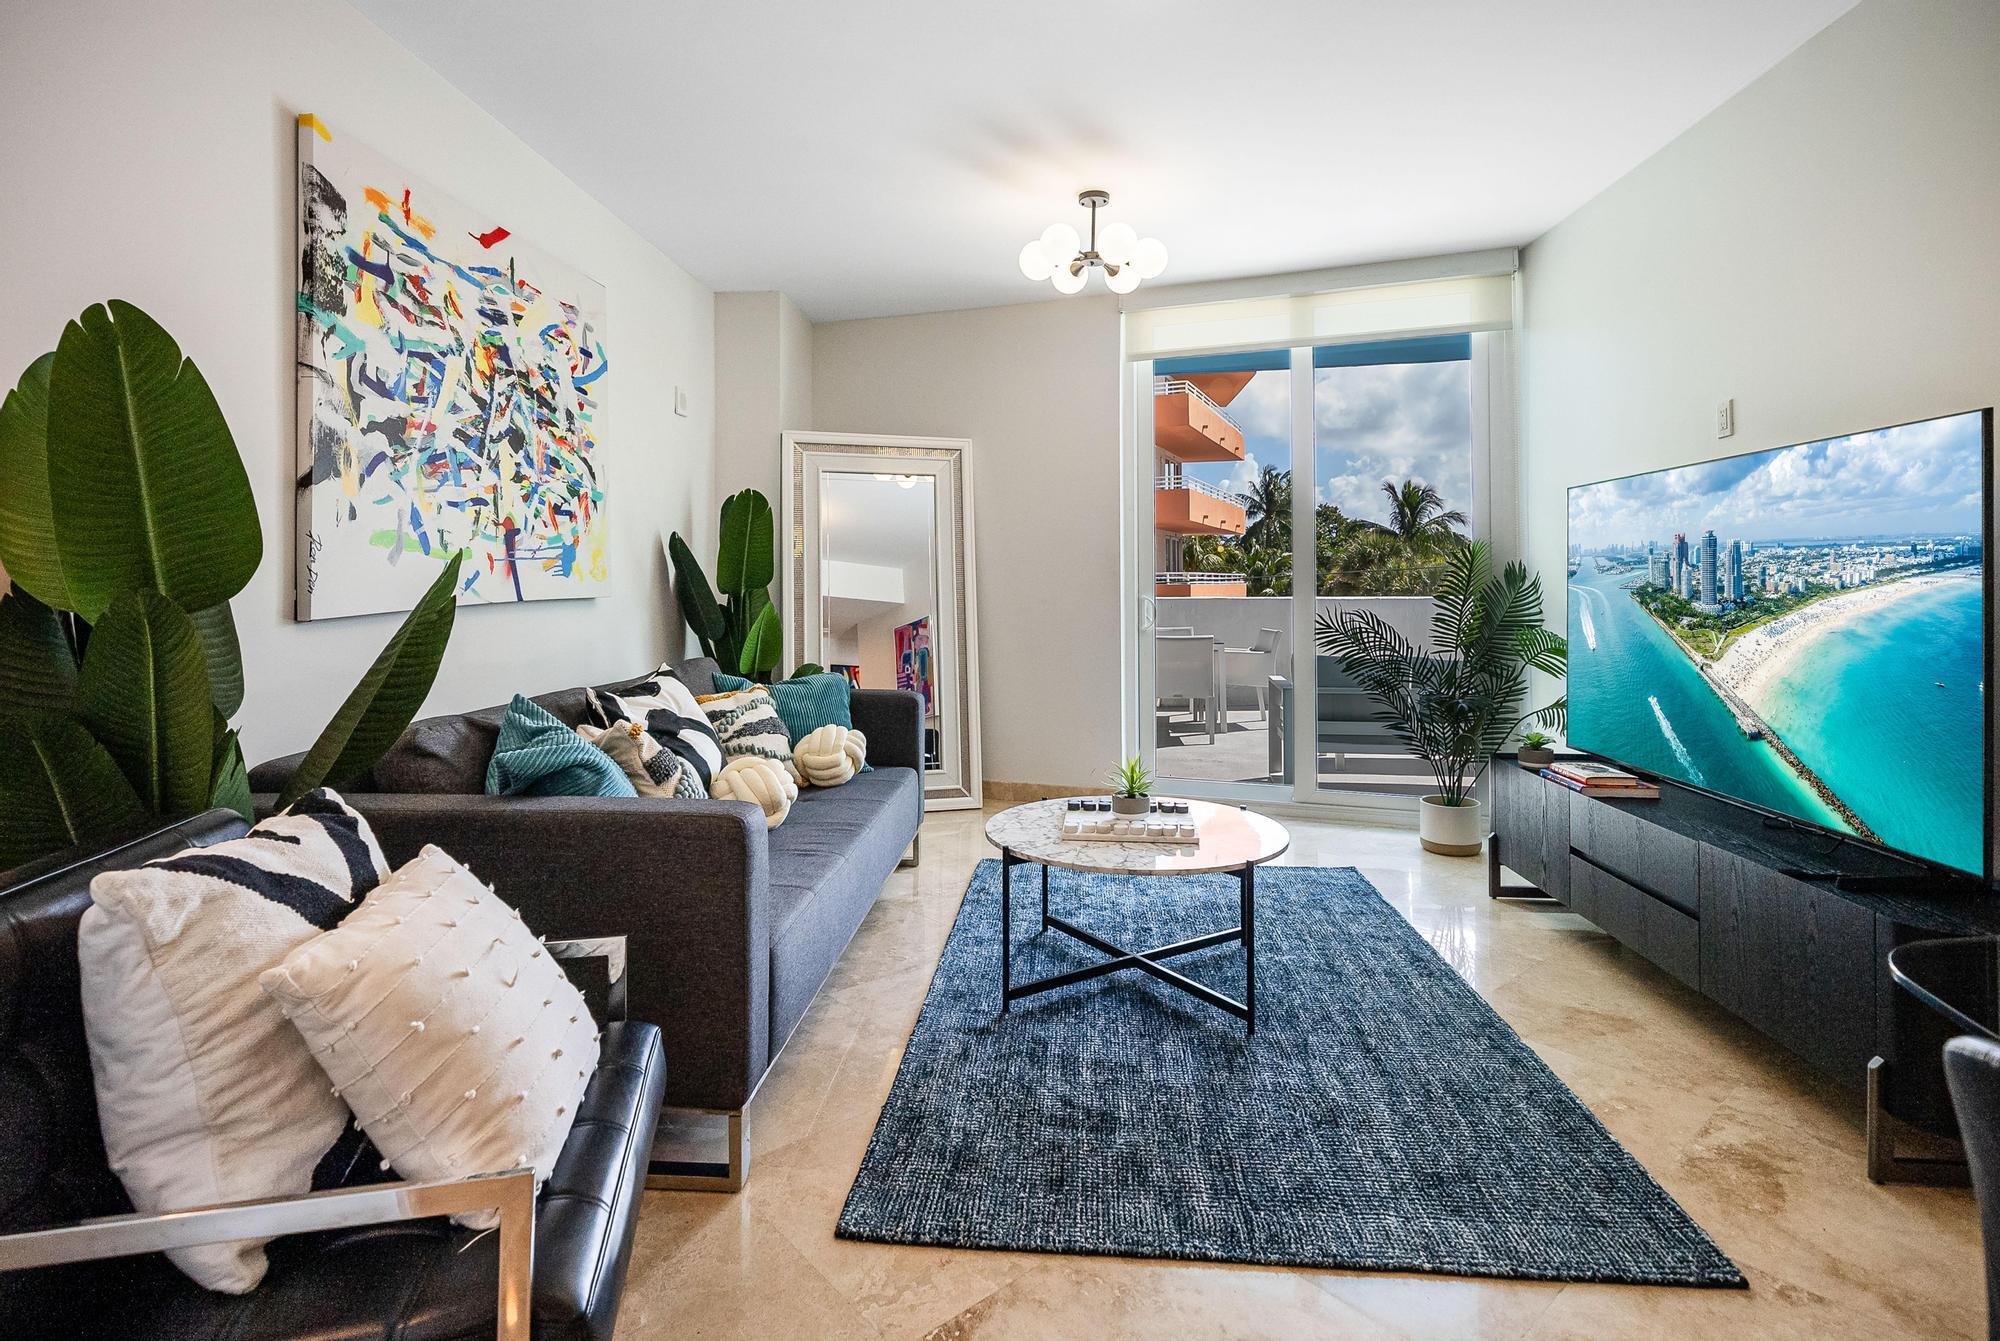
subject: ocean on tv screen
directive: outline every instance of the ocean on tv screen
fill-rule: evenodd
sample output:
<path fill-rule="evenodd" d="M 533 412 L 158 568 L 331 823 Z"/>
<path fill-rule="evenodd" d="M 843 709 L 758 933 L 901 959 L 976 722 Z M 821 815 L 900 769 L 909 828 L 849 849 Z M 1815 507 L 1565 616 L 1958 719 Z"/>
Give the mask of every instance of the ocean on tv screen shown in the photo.
<path fill-rule="evenodd" d="M 1984 863 L 1984 411 L 1573 487 L 1569 496 L 1569 742 L 1585 750 L 1961 869 L 1980 873 Z"/>

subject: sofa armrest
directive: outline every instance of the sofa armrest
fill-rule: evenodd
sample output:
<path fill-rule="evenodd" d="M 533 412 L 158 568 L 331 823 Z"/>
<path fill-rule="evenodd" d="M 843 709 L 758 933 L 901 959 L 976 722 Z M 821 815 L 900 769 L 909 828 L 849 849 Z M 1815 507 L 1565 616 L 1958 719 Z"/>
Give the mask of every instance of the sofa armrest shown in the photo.
<path fill-rule="evenodd" d="M 913 691 L 856 689 L 851 693 L 850 704 L 853 725 L 865 735 L 868 743 L 867 760 L 874 767 L 906 767 L 923 774 L 923 719 L 921 695 Z"/>
<path fill-rule="evenodd" d="M 164 1212 L 118 1215 L 0 1236 L 0 1272 L 137 1255 L 206 1244 L 407 1221 L 493 1209 L 499 1212 L 499 1259 L 496 1334 L 500 1341 L 529 1341 L 537 1206 L 534 1170 L 522 1169 L 423 1183 L 394 1182 Z"/>
<path fill-rule="evenodd" d="M 538 797 L 350 792 L 343 799 L 367 819 L 393 869 L 432 843 L 472 868 L 539 933 L 575 938 L 625 936 L 628 949 L 627 999 L 630 1018 L 659 1025 L 665 1039 L 669 1100 L 674 1106 L 741 1109 L 764 1072 L 769 1056 L 769 893 L 767 831 L 760 809 L 746 802 L 649 798 Z M 272 798 L 256 797 L 260 814 Z"/>

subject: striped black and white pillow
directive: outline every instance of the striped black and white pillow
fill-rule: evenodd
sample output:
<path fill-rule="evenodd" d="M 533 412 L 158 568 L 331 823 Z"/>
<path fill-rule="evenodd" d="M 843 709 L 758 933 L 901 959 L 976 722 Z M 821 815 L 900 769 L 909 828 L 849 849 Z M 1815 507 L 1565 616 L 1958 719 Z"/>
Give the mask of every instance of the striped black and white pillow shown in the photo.
<path fill-rule="evenodd" d="M 692 691 L 664 667 L 652 677 L 610 690 L 587 689 L 587 710 L 594 724 L 605 728 L 623 720 L 643 723 L 648 733 L 683 764 L 686 780 L 676 790 L 676 794 L 703 798 L 724 757 L 720 741 Z"/>
<path fill-rule="evenodd" d="M 302 943 L 337 925 L 387 873 L 383 855 L 364 819 L 331 791 L 322 788 L 242 837 L 94 878 L 78 934 L 83 1012 L 107 1157 L 138 1211 L 153 1212 L 308 1192 L 319 1164 L 342 1139 L 350 1114 L 295 1030 L 259 986 L 257 977 Z M 170 1251 L 168 1256 L 193 1279 L 212 1290 L 244 1294 L 259 1284 L 266 1267 L 263 1238 Z"/>
<path fill-rule="evenodd" d="M 768 689 L 762 685 L 752 685 L 741 690 L 701 697 L 699 701 L 720 742 L 723 755 L 730 759 L 742 756 L 765 758 L 782 764 L 796 783 L 799 777 L 790 736 L 776 709 Z"/>

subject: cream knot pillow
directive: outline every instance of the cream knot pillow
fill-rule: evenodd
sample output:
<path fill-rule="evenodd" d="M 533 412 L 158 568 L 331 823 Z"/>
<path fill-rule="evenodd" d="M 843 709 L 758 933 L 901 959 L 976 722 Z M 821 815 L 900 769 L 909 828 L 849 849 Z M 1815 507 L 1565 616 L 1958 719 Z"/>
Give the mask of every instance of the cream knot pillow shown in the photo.
<path fill-rule="evenodd" d="M 752 756 L 738 756 L 730 760 L 716 775 L 709 794 L 714 798 L 743 800 L 759 806 L 765 813 L 767 828 L 776 828 L 783 822 L 798 794 L 798 787 L 785 767 L 774 760 Z"/>
<path fill-rule="evenodd" d="M 810 785 L 820 787 L 837 786 L 851 779 L 860 769 L 866 757 L 866 738 L 860 731 L 830 723 L 813 730 L 794 746 L 793 759 L 798 771 Z"/>
<path fill-rule="evenodd" d="M 301 944 L 259 977 L 259 984 L 291 1021 L 337 1094 L 393 1170 L 410 1181 L 428 1181 L 532 1167 L 538 1184 L 551 1175 L 598 1059 L 598 1032 L 580 993 L 518 915 L 470 871 L 436 846 L 426 846 L 417 857 L 387 877 L 335 928 Z M 498 1223 L 491 1210 L 454 1217 L 474 1229 Z"/>

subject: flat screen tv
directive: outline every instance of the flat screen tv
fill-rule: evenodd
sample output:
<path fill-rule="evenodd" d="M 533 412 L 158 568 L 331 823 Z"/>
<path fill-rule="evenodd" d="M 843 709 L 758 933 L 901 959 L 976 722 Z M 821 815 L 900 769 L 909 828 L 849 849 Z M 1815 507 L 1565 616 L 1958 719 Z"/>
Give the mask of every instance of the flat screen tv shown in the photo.
<path fill-rule="evenodd" d="M 1988 409 L 1577 486 L 1568 492 L 1569 745 L 1633 768 L 1939 865 L 1991 878 L 1993 835 L 1988 701 L 1993 411 Z"/>

